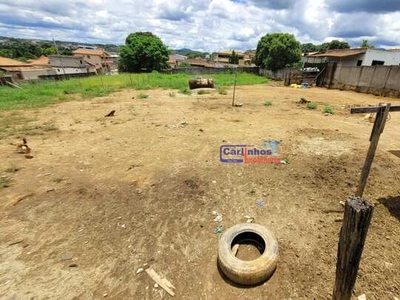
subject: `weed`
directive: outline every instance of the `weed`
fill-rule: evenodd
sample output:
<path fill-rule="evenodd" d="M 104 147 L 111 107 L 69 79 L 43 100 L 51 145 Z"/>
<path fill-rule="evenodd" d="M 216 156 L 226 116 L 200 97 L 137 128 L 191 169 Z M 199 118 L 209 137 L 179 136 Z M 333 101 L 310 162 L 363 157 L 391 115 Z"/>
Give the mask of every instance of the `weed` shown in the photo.
<path fill-rule="evenodd" d="M 200 90 L 196 92 L 198 93 L 196 94 L 201 95 L 210 94 L 210 91 L 204 90 Z"/>
<path fill-rule="evenodd" d="M 137 98 L 140 99 L 144 99 L 149 98 L 149 95 L 141 93 L 137 95 Z"/>
<path fill-rule="evenodd" d="M 63 178 L 55 178 L 54 177 L 53 182 L 57 183 L 61 183 L 59 182 L 63 181 Z"/>
<path fill-rule="evenodd" d="M 0 176 L 0 189 L 6 188 L 10 186 L 11 184 L 11 180 L 10 178 L 6 176 L 2 176 L 1 178 Z"/>
<path fill-rule="evenodd" d="M 323 108 L 323 113 L 334 114 L 334 112 L 333 107 L 329 106 L 325 106 L 324 110 Z"/>
<path fill-rule="evenodd" d="M 8 167 L 6 170 L 5 168 L 5 172 L 10 173 L 14 173 L 18 172 L 21 168 L 13 166 Z"/>
<path fill-rule="evenodd" d="M 316 104 L 318 103 L 312 102 L 308 103 L 307 103 L 306 107 L 309 109 L 316 109 L 318 105 Z"/>
<path fill-rule="evenodd" d="M 185 87 L 183 88 L 182 88 L 178 91 L 181 93 L 185 95 L 191 95 L 192 93 L 192 92 L 189 88 Z"/>
<path fill-rule="evenodd" d="M 271 106 L 272 105 L 272 101 L 267 101 L 269 100 L 263 102 L 264 107 L 265 106 Z"/>
<path fill-rule="evenodd" d="M 175 97 L 176 95 L 176 93 L 174 92 L 169 92 L 168 96 L 169 94 L 169 97 Z"/>
<path fill-rule="evenodd" d="M 226 88 L 223 86 L 218 86 L 217 90 L 219 94 L 223 95 L 227 95 L 228 94 Z"/>

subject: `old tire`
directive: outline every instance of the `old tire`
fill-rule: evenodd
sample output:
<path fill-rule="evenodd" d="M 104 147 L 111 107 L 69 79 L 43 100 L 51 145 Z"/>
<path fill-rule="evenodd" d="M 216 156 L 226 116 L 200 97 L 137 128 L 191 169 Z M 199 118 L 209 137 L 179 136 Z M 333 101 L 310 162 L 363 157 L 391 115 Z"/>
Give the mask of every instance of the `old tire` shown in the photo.
<path fill-rule="evenodd" d="M 262 225 L 250 223 L 245 223 L 233 226 L 223 233 L 220 239 L 218 249 L 218 265 L 223 274 L 233 282 L 242 285 L 256 285 L 265 281 L 272 275 L 276 268 L 278 257 L 278 242 L 272 232 Z M 245 242 L 250 243 L 256 246 L 262 254 L 257 259 L 249 261 L 244 261 L 235 257 L 232 248 L 234 244 L 242 243 Z"/>

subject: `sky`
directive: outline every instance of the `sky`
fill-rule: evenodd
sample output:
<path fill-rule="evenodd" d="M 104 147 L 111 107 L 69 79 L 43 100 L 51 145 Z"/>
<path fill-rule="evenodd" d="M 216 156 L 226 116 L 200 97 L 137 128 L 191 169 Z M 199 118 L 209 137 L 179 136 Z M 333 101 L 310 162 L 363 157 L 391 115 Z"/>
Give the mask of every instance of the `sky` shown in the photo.
<path fill-rule="evenodd" d="M 336 39 L 348 41 L 353 48 L 359 46 L 362 39 L 366 39 L 376 47 L 391 48 L 400 48 L 400 0 L 239 0 L 61 0 L 0 0 L 0 36 L 40 39 L 52 39 L 78 42 L 123 44 L 127 35 L 132 32 L 149 31 L 157 35 L 170 49 L 189 48 L 195 50 L 210 52 L 227 49 L 236 49 L 240 50 L 255 49 L 260 38 L 268 33 L 279 32 L 291 33 L 302 43 L 310 42 L 318 44 Z"/>

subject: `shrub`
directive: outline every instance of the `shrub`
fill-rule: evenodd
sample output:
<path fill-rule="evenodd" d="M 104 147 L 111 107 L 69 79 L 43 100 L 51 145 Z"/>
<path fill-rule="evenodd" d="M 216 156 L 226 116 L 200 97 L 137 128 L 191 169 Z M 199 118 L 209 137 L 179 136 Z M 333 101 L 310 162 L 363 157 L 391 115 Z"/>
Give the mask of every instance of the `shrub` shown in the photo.
<path fill-rule="evenodd" d="M 333 107 L 329 106 L 327 106 L 323 109 L 323 113 L 334 114 L 334 112 Z"/>
<path fill-rule="evenodd" d="M 269 106 L 272 105 L 272 101 L 267 101 L 269 100 L 263 102 L 264 107 L 265 106 Z"/>
<path fill-rule="evenodd" d="M 222 95 L 226 95 L 228 94 L 226 88 L 223 86 L 218 86 L 217 91 L 218 89 L 218 93 Z"/>
<path fill-rule="evenodd" d="M 312 102 L 308 103 L 307 103 L 306 107 L 309 109 L 316 109 L 318 105 L 316 104 L 318 103 Z"/>
<path fill-rule="evenodd" d="M 7 177 L 3 176 L 5 177 L 0 177 L 0 189 L 8 187 L 11 185 L 11 179 L 8 177 Z"/>

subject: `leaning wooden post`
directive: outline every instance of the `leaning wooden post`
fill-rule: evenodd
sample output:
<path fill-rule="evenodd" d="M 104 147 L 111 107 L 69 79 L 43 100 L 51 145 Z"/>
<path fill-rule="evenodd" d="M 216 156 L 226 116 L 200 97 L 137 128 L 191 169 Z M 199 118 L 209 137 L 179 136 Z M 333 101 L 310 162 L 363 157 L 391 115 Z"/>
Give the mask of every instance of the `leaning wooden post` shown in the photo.
<path fill-rule="evenodd" d="M 378 144 L 380 136 L 383 131 L 390 109 L 391 105 L 389 102 L 388 104 L 382 105 L 376 115 L 376 116 L 373 128 L 370 139 L 370 145 L 366 159 L 364 164 L 355 196 L 362 197 L 363 193 L 369 174 Z"/>
<path fill-rule="evenodd" d="M 365 200 L 359 197 L 349 197 L 345 204 L 344 218 L 342 227 L 340 233 L 340 237 L 338 246 L 336 270 L 336 279 L 333 294 L 333 300 L 350 300 L 352 292 L 356 279 L 358 269 L 365 241 L 373 211 L 373 206 Z"/>

